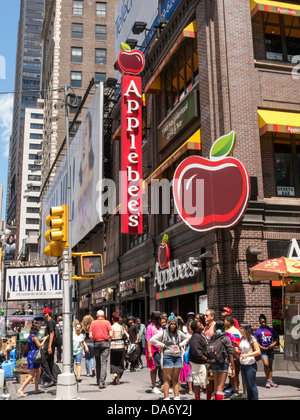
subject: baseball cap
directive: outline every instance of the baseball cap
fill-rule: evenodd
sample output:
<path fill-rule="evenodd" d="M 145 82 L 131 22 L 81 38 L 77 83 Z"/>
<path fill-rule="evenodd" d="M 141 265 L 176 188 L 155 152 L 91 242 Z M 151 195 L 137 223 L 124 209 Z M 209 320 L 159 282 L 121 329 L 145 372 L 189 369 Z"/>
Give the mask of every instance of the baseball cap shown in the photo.
<path fill-rule="evenodd" d="M 228 307 L 224 307 L 222 310 L 222 312 L 225 311 L 229 313 L 230 314 L 232 314 L 232 310 Z"/>
<path fill-rule="evenodd" d="M 187 317 L 191 316 L 195 316 L 195 313 L 193 312 L 189 312 L 187 315 Z"/>
<path fill-rule="evenodd" d="M 51 314 L 52 312 L 52 310 L 48 308 L 46 308 L 43 310 L 43 314 Z"/>

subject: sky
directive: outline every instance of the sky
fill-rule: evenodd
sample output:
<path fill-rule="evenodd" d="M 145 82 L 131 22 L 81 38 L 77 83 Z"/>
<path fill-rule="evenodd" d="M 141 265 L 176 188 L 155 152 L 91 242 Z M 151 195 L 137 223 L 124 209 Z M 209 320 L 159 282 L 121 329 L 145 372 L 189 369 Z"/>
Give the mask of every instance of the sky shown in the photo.
<path fill-rule="evenodd" d="M 12 126 L 13 94 L 3 94 L 3 92 L 14 92 L 15 63 L 16 57 L 16 47 L 19 15 L 20 11 L 20 0 L 0 0 L 0 184 L 3 184 L 4 191 L 3 193 L 2 220 L 5 220 L 5 211 L 6 199 L 7 181 L 8 159 L 8 153 L 9 139 L 11 134 Z"/>

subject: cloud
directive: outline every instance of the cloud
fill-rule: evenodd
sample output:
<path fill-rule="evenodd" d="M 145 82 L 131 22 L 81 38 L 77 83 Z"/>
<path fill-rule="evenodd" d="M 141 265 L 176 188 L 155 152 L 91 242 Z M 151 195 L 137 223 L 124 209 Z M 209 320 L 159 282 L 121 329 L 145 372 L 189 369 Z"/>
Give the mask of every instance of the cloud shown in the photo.
<path fill-rule="evenodd" d="M 4 157 L 8 157 L 9 153 L 9 147 L 10 137 L 12 129 L 13 102 L 14 97 L 11 93 L 6 95 L 0 96 L 0 152 Z"/>

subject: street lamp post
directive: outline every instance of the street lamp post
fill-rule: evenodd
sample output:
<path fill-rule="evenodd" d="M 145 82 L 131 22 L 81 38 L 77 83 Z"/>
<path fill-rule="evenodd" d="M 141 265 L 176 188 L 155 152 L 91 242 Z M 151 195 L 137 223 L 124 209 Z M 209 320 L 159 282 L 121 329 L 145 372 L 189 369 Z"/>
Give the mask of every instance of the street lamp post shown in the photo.
<path fill-rule="evenodd" d="M 72 259 L 72 248 L 71 231 L 72 217 L 71 194 L 71 179 L 70 156 L 69 127 L 68 104 L 68 86 L 64 86 L 65 100 L 65 111 L 66 133 L 67 159 L 67 195 L 68 217 L 68 247 L 63 249 L 63 267 L 62 271 L 63 291 L 63 370 L 62 374 L 58 376 L 57 385 L 57 389 L 56 400 L 71 400 L 77 398 L 77 385 L 75 376 L 71 371 L 71 306 L 70 293 L 72 285 L 72 273 L 71 269 Z"/>

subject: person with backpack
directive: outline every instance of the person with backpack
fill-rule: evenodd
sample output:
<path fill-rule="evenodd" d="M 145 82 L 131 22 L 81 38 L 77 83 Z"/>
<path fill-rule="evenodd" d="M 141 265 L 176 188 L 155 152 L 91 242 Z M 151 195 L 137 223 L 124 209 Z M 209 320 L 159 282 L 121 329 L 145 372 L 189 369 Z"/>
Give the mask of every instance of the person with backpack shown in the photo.
<path fill-rule="evenodd" d="M 189 337 L 178 329 L 177 317 L 172 312 L 168 320 L 168 326 L 166 330 L 160 331 L 150 339 L 150 343 L 155 346 L 161 348 L 163 356 L 162 360 L 164 381 L 164 399 L 169 400 L 169 392 L 171 383 L 172 383 L 174 392 L 174 400 L 180 400 L 179 393 L 179 379 L 180 371 L 183 366 L 183 363 L 180 349 L 188 343 Z"/>
<path fill-rule="evenodd" d="M 204 325 L 199 321 L 192 321 L 190 325 L 193 334 L 189 342 L 190 349 L 189 350 L 189 360 L 193 381 L 195 397 L 195 400 L 200 400 L 201 387 L 206 387 L 208 383 L 207 370 L 206 366 L 207 360 L 207 342 L 205 337 L 203 333 L 204 329 Z"/>
<path fill-rule="evenodd" d="M 223 400 L 223 391 L 225 383 L 228 373 L 229 363 L 231 363 L 232 369 L 232 378 L 234 378 L 235 374 L 233 355 L 233 349 L 232 344 L 230 338 L 226 335 L 225 330 L 225 325 L 223 321 L 217 321 L 215 325 L 215 333 L 208 342 L 207 347 L 207 358 L 211 365 L 210 368 L 213 374 L 214 382 L 214 392 L 215 400 Z"/>

